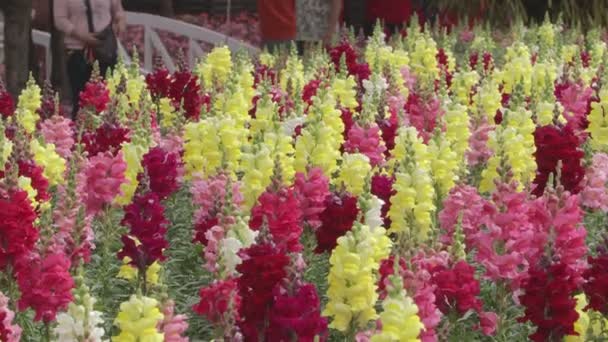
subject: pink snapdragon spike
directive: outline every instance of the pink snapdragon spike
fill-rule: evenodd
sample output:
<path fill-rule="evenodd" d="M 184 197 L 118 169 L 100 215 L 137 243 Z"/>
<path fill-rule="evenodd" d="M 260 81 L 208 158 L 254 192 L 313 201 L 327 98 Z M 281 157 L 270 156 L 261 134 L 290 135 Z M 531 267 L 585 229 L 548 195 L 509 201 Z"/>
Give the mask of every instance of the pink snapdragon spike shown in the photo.
<path fill-rule="evenodd" d="M 126 182 L 125 173 L 127 166 L 124 160 L 121 152 L 113 156 L 107 153 L 101 153 L 89 159 L 79 177 L 83 192 L 83 199 L 87 207 L 87 213 L 94 215 L 100 212 L 104 206 L 111 204 L 116 197 L 121 194 L 120 186 Z"/>
<path fill-rule="evenodd" d="M 344 145 L 344 151 L 351 153 L 361 153 L 367 156 L 370 160 L 372 167 L 379 166 L 384 163 L 384 153 L 386 149 L 381 139 L 381 134 L 379 126 L 374 123 L 366 127 L 362 127 L 357 123 L 355 123 L 348 132 L 348 138 Z"/>
<path fill-rule="evenodd" d="M 593 156 L 592 163 L 586 170 L 583 182 L 583 189 L 580 193 L 580 200 L 582 205 L 588 208 L 603 211 L 608 211 L 608 193 L 606 187 L 608 180 L 608 156 L 604 153 L 598 153 Z"/>
<path fill-rule="evenodd" d="M 487 121 L 487 117 L 483 117 L 475 122 L 471 122 L 471 134 L 469 138 L 469 148 L 466 154 L 468 165 L 472 167 L 486 162 L 492 154 L 492 153 L 487 144 L 489 137 L 488 133 L 493 129 Z"/>
<path fill-rule="evenodd" d="M 74 144 L 74 137 L 73 139 L 74 132 L 72 126 L 72 121 L 62 116 L 54 115 L 40 123 L 40 131 L 46 143 L 51 143 L 55 145 L 56 151 L 62 158 L 66 159 L 70 157 L 72 148 Z"/>
<path fill-rule="evenodd" d="M 18 325 L 13 323 L 15 316 L 14 312 L 11 311 L 8 305 L 9 299 L 0 291 L 0 341 L 9 342 L 18 342 L 20 341 L 22 329 Z"/>
<path fill-rule="evenodd" d="M 188 328 L 187 317 L 184 315 L 175 315 L 175 303 L 171 300 L 166 301 L 162 308 L 162 312 L 164 316 L 163 321 L 159 323 L 159 329 L 164 335 L 164 342 L 187 342 L 189 341 L 188 337 L 183 336 Z"/>

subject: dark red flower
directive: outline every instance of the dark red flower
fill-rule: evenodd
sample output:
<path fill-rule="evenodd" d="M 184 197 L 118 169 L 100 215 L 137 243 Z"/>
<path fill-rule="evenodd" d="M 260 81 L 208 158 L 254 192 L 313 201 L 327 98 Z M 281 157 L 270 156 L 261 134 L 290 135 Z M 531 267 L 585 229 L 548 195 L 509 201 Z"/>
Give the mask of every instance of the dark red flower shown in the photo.
<path fill-rule="evenodd" d="M 371 192 L 380 199 L 385 202 L 384 203 L 381 209 L 381 214 L 384 221 L 384 227 L 389 230 L 391 223 L 391 221 L 388 215 L 388 210 L 389 212 L 391 206 L 390 199 L 396 192 L 392 187 L 394 182 L 393 178 L 386 175 L 378 174 L 371 177 Z"/>
<path fill-rule="evenodd" d="M 275 70 L 272 69 L 265 65 L 257 65 L 255 69 L 254 76 L 254 85 L 257 89 L 258 84 L 263 80 L 269 80 L 271 84 L 275 84 L 276 80 L 276 74 Z"/>
<path fill-rule="evenodd" d="M 353 114 L 349 109 L 345 108 L 341 108 L 341 118 L 344 125 L 344 128 L 343 135 L 345 142 L 348 138 L 348 134 L 350 130 L 355 123 L 353 118 Z"/>
<path fill-rule="evenodd" d="M 382 138 L 385 144 L 386 148 L 385 152 L 385 157 L 388 158 L 395 145 L 395 140 L 399 124 L 397 113 L 391 109 L 389 118 L 378 119 L 377 123 L 381 130 Z"/>
<path fill-rule="evenodd" d="M 22 176 L 30 178 L 32 187 L 37 191 L 36 200 L 37 202 L 41 202 L 46 201 L 50 199 L 50 194 L 48 193 L 48 189 L 49 185 L 48 181 L 44 176 L 42 167 L 38 166 L 31 160 L 23 160 L 18 162 L 19 172 L 19 176 Z"/>
<path fill-rule="evenodd" d="M 378 282 L 378 291 L 380 299 L 384 299 L 388 295 L 387 290 L 387 285 L 389 285 L 389 277 L 395 274 L 395 256 L 390 256 L 389 258 L 381 261 L 379 271 L 380 278 Z M 407 265 L 404 258 L 399 258 L 399 271 L 403 278 L 405 283 L 405 272 L 407 269 Z"/>
<path fill-rule="evenodd" d="M 160 147 L 155 147 L 143 156 L 142 165 L 144 167 L 149 183 L 150 190 L 155 193 L 162 200 L 166 198 L 178 189 L 177 176 L 177 155 L 166 151 Z M 141 182 L 142 175 L 140 174 L 138 178 Z"/>
<path fill-rule="evenodd" d="M 306 175 L 300 172 L 296 173 L 295 177 L 294 186 L 297 190 L 300 206 L 302 213 L 302 220 L 315 231 L 322 223 L 319 216 L 325 209 L 325 199 L 329 194 L 329 179 L 325 176 L 320 168 L 315 167 L 315 168 L 310 169 Z"/>
<path fill-rule="evenodd" d="M 577 288 L 574 273 L 567 264 L 557 263 L 546 268 L 538 265 L 529 270 L 529 276 L 523 283 L 524 294 L 519 297 L 521 303 L 525 308 L 525 314 L 521 321 L 529 321 L 537 327 L 536 332 L 530 335 L 530 339 L 536 342 L 553 341 L 561 341 L 565 335 L 578 335 L 574 329 L 574 323 L 578 320 L 579 316 L 576 310 L 576 301 L 573 295 Z"/>
<path fill-rule="evenodd" d="M 80 108 L 89 108 L 94 109 L 96 113 L 100 113 L 104 111 L 107 107 L 110 101 L 110 95 L 106 85 L 104 81 L 90 81 L 86 83 L 84 90 L 80 93 L 79 100 L 79 104 Z"/>
<path fill-rule="evenodd" d="M 290 262 L 289 257 L 270 244 L 265 243 L 263 244 L 256 244 L 239 252 L 242 263 L 235 268 L 241 275 L 237 280 L 237 284 L 241 297 L 240 320 L 239 325 L 246 341 L 257 341 L 258 336 L 267 334 L 265 322 L 272 307 L 275 289 L 286 276 L 286 267 Z"/>
<path fill-rule="evenodd" d="M 371 74 L 368 63 L 357 63 L 357 57 L 358 59 L 357 53 L 352 45 L 348 41 L 344 40 L 339 44 L 330 49 L 329 53 L 335 68 L 339 73 L 341 66 L 341 62 L 343 55 L 345 60 L 349 75 L 354 75 L 359 82 L 368 79 Z"/>
<path fill-rule="evenodd" d="M 582 274 L 585 280 L 583 287 L 586 296 L 589 302 L 585 310 L 592 309 L 605 315 L 608 314 L 608 254 L 602 253 L 596 257 L 588 257 L 589 268 Z"/>
<path fill-rule="evenodd" d="M 252 209 L 251 218 L 249 224 L 250 228 L 254 230 L 260 230 L 265 222 L 275 244 L 279 250 L 286 253 L 293 252 L 298 252 L 302 250 L 302 246 L 299 240 L 302 233 L 301 220 L 302 216 L 298 196 L 294 188 L 281 188 L 276 192 L 266 191 L 260 195 L 257 205 Z"/>
<path fill-rule="evenodd" d="M 583 49 L 580 53 L 580 57 L 581 59 L 582 65 L 584 68 L 588 68 L 590 64 L 591 57 L 588 51 L 584 50 Z"/>
<path fill-rule="evenodd" d="M 201 110 L 205 100 L 202 98 L 200 91 L 200 85 L 198 81 L 198 78 L 187 71 L 177 71 L 174 73 L 169 92 L 169 96 L 176 108 L 182 107 L 184 109 L 186 118 L 197 121 L 200 116 Z"/>
<path fill-rule="evenodd" d="M 281 291 L 275 291 L 274 303 L 270 314 L 267 341 L 287 341 L 292 340 L 294 336 L 297 341 L 306 342 L 314 342 L 316 336 L 322 336 L 321 341 L 323 341 L 327 331 L 327 320 L 320 315 L 320 301 L 315 286 L 311 284 L 303 284 L 293 296 L 286 293 L 275 293 Z"/>
<path fill-rule="evenodd" d="M 33 254 L 21 260 L 16 277 L 21 295 L 18 304 L 19 310 L 24 310 L 29 307 L 35 311 L 34 321 L 41 321 L 48 323 L 55 320 L 57 312 L 65 310 L 70 302 L 73 300 L 72 291 L 74 287 L 74 282 L 70 274 L 70 260 L 64 254 L 49 254 L 42 259 L 38 254 Z"/>
<path fill-rule="evenodd" d="M 109 152 L 115 156 L 118 151 L 120 150 L 122 143 L 130 141 L 129 134 L 129 129 L 121 127 L 122 126 L 116 124 L 104 123 L 93 132 L 86 132 L 83 134 L 82 141 L 83 142 L 85 151 L 88 152 L 89 157 L 93 157 L 100 153 Z"/>
<path fill-rule="evenodd" d="M 311 80 L 304 86 L 302 93 L 302 100 L 308 104 L 309 105 L 313 104 L 312 103 L 312 99 L 316 94 L 321 82 L 321 80 L 316 78 Z"/>
<path fill-rule="evenodd" d="M 582 165 L 582 160 L 584 153 L 579 147 L 579 141 L 573 130 L 569 126 L 563 127 L 558 127 L 551 125 L 546 126 L 537 127 L 534 133 L 536 151 L 534 154 L 537 165 L 537 174 L 534 182 L 537 186 L 534 190 L 534 194 L 538 196 L 542 195 L 549 177 L 551 173 L 555 174 L 559 162 L 561 161 L 562 165 L 560 182 L 564 188 L 572 193 L 578 193 L 580 190 L 580 182 L 584 177 L 585 171 Z"/>
<path fill-rule="evenodd" d="M 200 220 L 196 223 L 194 228 L 195 232 L 193 242 L 197 242 L 206 247 L 208 240 L 205 235 L 208 230 L 215 226 L 219 224 L 219 220 L 217 216 L 212 217 L 205 217 Z"/>
<path fill-rule="evenodd" d="M 168 247 L 168 243 L 165 237 L 167 222 L 164 215 L 164 209 L 158 197 L 155 193 L 148 193 L 142 195 L 138 194 L 134 197 L 132 203 L 124 208 L 125 215 L 121 223 L 124 227 L 129 227 L 129 233 L 122 236 L 123 248 L 118 252 L 118 256 L 121 260 L 125 257 L 130 257 L 132 265 L 145 272 L 146 267 L 157 261 L 162 261 L 166 259 L 162 251 Z"/>
<path fill-rule="evenodd" d="M 359 212 L 357 205 L 357 197 L 351 195 L 347 193 L 337 194 L 332 193 L 325 198 L 325 210 L 321 213 L 320 218 L 322 223 L 320 228 L 316 232 L 317 242 L 316 253 L 321 253 L 333 250 L 337 244 L 337 239 L 342 236 L 347 232 L 351 230 Z"/>
<path fill-rule="evenodd" d="M 448 268 L 443 265 L 439 265 L 432 269 L 433 282 L 436 286 L 435 291 L 437 307 L 445 314 L 449 313 L 450 309 L 456 309 L 458 313 L 462 315 L 469 310 L 473 310 L 479 312 L 481 311 L 481 301 L 478 297 L 480 292 L 480 288 L 478 280 L 474 278 L 475 273 L 475 269 L 465 261 L 461 260 L 454 264 L 452 268 Z"/>
<path fill-rule="evenodd" d="M 12 333 L 12 331 L 9 327 L 4 324 L 4 322 L 7 316 L 6 312 L 0 312 L 0 341 L 8 341 L 9 337 Z"/>
<path fill-rule="evenodd" d="M 0 88 L 0 115 L 5 119 L 13 115 L 15 110 L 15 105 L 14 101 L 12 97 L 9 92 Z"/>
<path fill-rule="evenodd" d="M 146 76 L 146 84 L 149 91 L 151 95 L 155 100 L 160 98 L 169 96 L 169 91 L 171 84 L 171 77 L 169 71 L 165 68 L 160 68 L 151 73 Z"/>
<path fill-rule="evenodd" d="M 209 321 L 215 324 L 219 324 L 226 319 L 233 319 L 238 322 L 238 315 L 241 300 L 237 288 L 237 280 L 230 278 L 223 280 L 216 280 L 211 284 L 201 288 L 199 292 L 200 302 L 193 306 L 193 311 L 198 314 L 205 317 Z M 230 317 L 226 317 L 227 314 L 233 315 Z"/>
<path fill-rule="evenodd" d="M 28 254 L 33 250 L 35 244 L 38 239 L 38 231 L 34 226 L 36 215 L 29 200 L 26 192 L 19 190 L 7 194 L 0 192 L 0 269 L 4 270 L 7 264 L 11 264 Z"/>

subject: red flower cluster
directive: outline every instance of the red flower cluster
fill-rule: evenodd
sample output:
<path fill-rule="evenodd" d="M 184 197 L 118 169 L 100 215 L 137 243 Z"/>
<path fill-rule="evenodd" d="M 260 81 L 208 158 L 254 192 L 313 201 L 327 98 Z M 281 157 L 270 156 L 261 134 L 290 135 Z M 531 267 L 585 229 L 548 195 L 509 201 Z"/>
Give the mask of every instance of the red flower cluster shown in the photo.
<path fill-rule="evenodd" d="M 582 286 L 589 303 L 585 309 L 585 310 L 590 309 L 600 312 L 604 315 L 608 314 L 608 254 L 604 252 L 596 257 L 589 257 L 588 262 L 590 267 L 582 274 L 585 279 L 585 284 Z"/>
<path fill-rule="evenodd" d="M 19 270 L 16 277 L 21 294 L 18 304 L 19 310 L 24 310 L 29 307 L 33 309 L 36 314 L 34 320 L 38 321 L 42 320 L 46 323 L 54 321 L 56 317 L 57 312 L 65 310 L 73 298 L 71 291 L 74 287 L 74 282 L 69 272 L 70 266 L 70 260 L 63 254 L 49 254 L 42 259 L 40 255 L 36 254 L 32 254 L 29 258 L 22 259 L 18 268 Z"/>
<path fill-rule="evenodd" d="M 315 252 L 320 253 L 333 250 L 337 244 L 337 239 L 342 236 L 347 232 L 351 230 L 359 212 L 357 205 L 357 198 L 347 193 L 337 194 L 332 193 L 325 198 L 325 210 L 321 213 L 320 218 L 322 223 L 320 228 L 316 231 L 317 245 Z"/>
<path fill-rule="evenodd" d="M 302 100 L 308 104 L 309 105 L 313 104 L 312 103 L 312 99 L 317 93 L 319 87 L 321 83 L 320 79 L 315 78 L 311 80 L 303 87 L 302 94 Z"/>
<path fill-rule="evenodd" d="M 0 269 L 3 271 L 8 264 L 13 264 L 17 261 L 31 252 L 38 238 L 38 232 L 34 225 L 36 215 L 27 196 L 26 192 L 19 190 L 8 194 L 0 192 Z"/>
<path fill-rule="evenodd" d="M 174 153 L 170 153 L 159 147 L 155 147 L 143 156 L 142 164 L 148 178 L 150 190 L 153 192 L 162 200 L 166 198 L 178 189 L 177 176 L 177 165 L 178 167 L 177 157 Z M 143 175 L 139 174 L 138 179 L 141 181 Z"/>
<path fill-rule="evenodd" d="M 384 227 L 389 230 L 391 223 L 391 221 L 388 215 L 391 205 L 390 199 L 396 192 L 392 187 L 394 182 L 394 178 L 381 174 L 375 174 L 371 179 L 371 193 L 373 194 L 383 201 L 384 203 L 381 209 L 381 213 L 384 223 Z"/>
<path fill-rule="evenodd" d="M 377 120 L 377 123 L 380 128 L 383 141 L 385 142 L 386 150 L 384 151 L 386 159 L 390 157 L 390 153 L 395 146 L 395 140 L 397 132 L 399 126 L 399 122 L 396 111 L 390 110 L 390 118 L 382 118 Z"/>
<path fill-rule="evenodd" d="M 5 119 L 13 115 L 15 110 L 15 105 L 14 101 L 12 97 L 9 92 L 1 88 L 0 89 L 0 116 Z"/>
<path fill-rule="evenodd" d="M 271 84 L 275 84 L 276 80 L 276 74 L 275 70 L 272 69 L 265 65 L 257 65 L 255 69 L 254 76 L 254 85 L 257 89 L 258 84 L 264 79 L 269 79 Z"/>
<path fill-rule="evenodd" d="M 274 304 L 270 313 L 267 341 L 285 341 L 294 340 L 295 336 L 297 341 L 306 342 L 314 342 L 316 336 L 323 336 L 327 330 L 327 320 L 320 315 L 320 301 L 314 285 L 310 284 L 303 284 L 293 296 L 286 293 L 276 295 L 274 299 Z"/>
<path fill-rule="evenodd" d="M 19 175 L 30 178 L 32 187 L 37 191 L 36 201 L 40 202 L 49 200 L 50 198 L 48 191 L 49 184 L 47 179 L 44 176 L 42 167 L 38 166 L 31 160 L 23 160 L 18 162 L 19 171 Z"/>
<path fill-rule="evenodd" d="M 241 275 L 237 280 L 238 289 L 241 295 L 240 322 L 240 327 L 246 341 L 256 341 L 259 335 L 268 333 L 265 323 L 267 316 L 271 309 L 274 296 L 274 289 L 286 276 L 286 267 L 290 262 L 289 257 L 270 244 L 265 243 L 263 244 L 256 244 L 239 252 L 240 257 L 244 261 L 235 268 Z"/>
<path fill-rule="evenodd" d="M 444 48 L 439 48 L 436 57 L 440 70 L 445 74 L 446 82 L 448 87 L 451 87 L 452 80 L 453 76 L 451 72 L 449 72 L 448 67 L 448 57 L 446 53 Z"/>
<path fill-rule="evenodd" d="M 405 103 L 404 109 L 407 114 L 411 125 L 417 129 L 418 133 L 425 143 L 427 143 L 434 131 L 440 115 L 442 115 L 442 110 L 438 98 L 433 97 L 425 99 L 413 92 L 409 94 L 406 104 Z"/>
<path fill-rule="evenodd" d="M 198 314 L 204 317 L 211 322 L 217 324 L 231 318 L 237 320 L 239 318 L 234 316 L 238 314 L 240 307 L 240 297 L 237 288 L 237 283 L 235 279 L 228 279 L 214 282 L 208 286 L 201 288 L 199 292 L 200 302 L 193 306 L 193 311 Z"/>
<path fill-rule="evenodd" d="M 281 188 L 276 192 L 272 192 L 268 190 L 261 195 L 258 200 L 258 204 L 253 208 L 249 225 L 252 230 L 260 230 L 265 222 L 268 226 L 268 229 L 274 242 L 280 251 L 287 253 L 292 252 L 298 252 L 302 250 L 302 246 L 299 240 L 302 233 L 302 228 L 300 224 L 302 214 L 300 208 L 300 203 L 298 199 L 298 195 L 294 188 Z"/>
<path fill-rule="evenodd" d="M 546 268 L 539 266 L 530 269 L 528 278 L 523 283 L 524 294 L 520 296 L 520 302 L 525 308 L 525 316 L 520 320 L 529 321 L 537 326 L 537 331 L 529 337 L 535 342 L 552 341 L 561 341 L 565 335 L 578 335 L 574 329 L 574 323 L 578 320 L 579 316 L 576 310 L 576 301 L 573 296 L 576 287 L 575 278 L 572 271 L 568 265 L 561 263 L 557 263 Z"/>
<path fill-rule="evenodd" d="M 341 108 L 341 119 L 344 125 L 343 137 L 345 141 L 348 139 L 348 135 L 355 122 L 353 118 L 353 114 L 350 110 L 345 108 Z M 341 147 L 341 152 L 344 152 L 344 146 Z"/>
<path fill-rule="evenodd" d="M 454 264 L 451 269 L 443 265 L 438 265 L 432 270 L 433 278 L 433 282 L 436 286 L 435 290 L 436 302 L 437 307 L 445 314 L 449 313 L 451 308 L 455 308 L 461 316 L 469 310 L 480 312 L 482 308 L 482 303 L 478 297 L 480 292 L 480 286 L 478 280 L 474 278 L 475 269 L 464 260 L 460 260 Z"/>
<path fill-rule="evenodd" d="M 493 59 L 492 54 L 488 52 L 484 52 L 482 55 L 482 62 L 484 71 L 489 71 L 493 66 Z M 477 66 L 479 61 L 479 52 L 475 52 L 470 55 L 469 60 L 470 67 L 474 70 Z"/>
<path fill-rule="evenodd" d="M 169 91 L 171 84 L 171 77 L 169 71 L 165 68 L 158 68 L 152 73 L 146 75 L 146 80 L 147 88 L 150 92 L 151 95 L 154 100 L 157 100 L 162 97 L 166 97 L 169 95 Z"/>
<path fill-rule="evenodd" d="M 211 217 L 203 217 L 195 224 L 194 228 L 195 232 L 194 233 L 193 242 L 197 242 L 204 246 L 207 246 L 208 240 L 206 236 L 206 232 L 213 227 L 219 224 L 219 220 L 217 216 Z"/>
<path fill-rule="evenodd" d="M 572 193 L 578 193 L 580 190 L 580 184 L 584 177 L 585 171 L 581 164 L 584 152 L 579 149 L 579 141 L 573 130 L 569 126 L 563 127 L 558 127 L 552 125 L 537 127 L 534 134 L 536 149 L 535 155 L 537 166 L 537 174 L 533 184 L 537 185 L 533 193 L 538 196 L 542 195 L 549 177 L 551 173 L 555 174 L 559 160 L 562 162 L 561 177 L 560 182 L 564 188 Z"/>
<path fill-rule="evenodd" d="M 198 78 L 187 71 L 178 71 L 174 73 L 169 90 L 169 97 L 172 101 L 175 107 L 180 107 L 183 101 L 183 108 L 185 112 L 185 116 L 189 119 L 198 120 L 204 100 L 200 92 L 200 85 L 198 81 Z"/>
<path fill-rule="evenodd" d="M 297 190 L 302 216 L 302 220 L 315 231 L 322 223 L 319 216 L 325 209 L 325 199 L 329 194 L 329 179 L 325 176 L 320 168 L 315 167 L 309 170 L 307 176 L 300 172 L 296 173 L 295 177 L 294 186 Z"/>
<path fill-rule="evenodd" d="M 88 152 L 89 157 L 93 157 L 100 153 L 109 152 L 114 156 L 120 149 L 122 143 L 130 141 L 129 134 L 129 129 L 121 127 L 122 126 L 116 124 L 104 123 L 93 132 L 87 132 L 83 134 L 82 141 L 83 142 L 85 151 Z"/>
<path fill-rule="evenodd" d="M 347 41 L 342 41 L 340 44 L 331 48 L 329 52 L 333 63 L 337 71 L 339 72 L 341 67 L 340 63 L 343 55 L 345 56 L 345 60 L 349 75 L 353 75 L 360 81 L 368 79 L 371 74 L 368 63 L 357 63 L 357 54 L 353 46 Z"/>
<path fill-rule="evenodd" d="M 169 246 L 165 237 L 167 222 L 164 215 L 164 209 L 158 197 L 155 193 L 148 193 L 143 195 L 137 195 L 133 198 L 133 202 L 124 208 L 125 215 L 121 223 L 122 225 L 130 228 L 130 233 L 122 236 L 123 248 L 119 251 L 118 256 L 121 259 L 128 257 L 132 260 L 131 264 L 142 270 L 156 261 L 162 261 L 166 259 L 162 251 Z"/>
<path fill-rule="evenodd" d="M 89 108 L 94 109 L 96 113 L 100 113 L 104 111 L 107 107 L 110 101 L 109 91 L 104 81 L 90 81 L 86 83 L 84 90 L 80 93 L 79 100 L 79 104 L 80 108 Z"/>

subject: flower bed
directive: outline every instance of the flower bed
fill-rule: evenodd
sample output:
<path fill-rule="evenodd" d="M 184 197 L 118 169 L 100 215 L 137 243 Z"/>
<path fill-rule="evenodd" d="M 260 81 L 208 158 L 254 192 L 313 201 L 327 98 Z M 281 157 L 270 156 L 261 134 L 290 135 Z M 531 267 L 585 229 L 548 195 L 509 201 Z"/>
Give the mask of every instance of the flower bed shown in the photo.
<path fill-rule="evenodd" d="M 226 47 L 217 47 L 194 69 L 170 73 L 161 67 L 144 78 L 136 66 L 119 65 L 108 80 L 93 78 L 80 95 L 80 117 L 75 123 L 55 112 L 54 99 L 31 82 L 17 100 L 0 91 L 0 233 L 0 340 L 119 341 L 175 341 L 224 339 L 230 341 L 399 341 L 490 340 L 577 341 L 606 339 L 607 260 L 605 233 L 607 204 L 608 126 L 604 113 L 608 105 L 605 70 L 608 60 L 607 47 L 595 30 L 584 36 L 547 22 L 502 46 L 484 29 L 444 34 L 411 26 L 405 36 L 386 39 L 380 29 L 362 45 L 345 38 L 327 51 L 311 51 L 304 60 L 294 54 L 261 55 L 255 60 L 232 55 Z"/>

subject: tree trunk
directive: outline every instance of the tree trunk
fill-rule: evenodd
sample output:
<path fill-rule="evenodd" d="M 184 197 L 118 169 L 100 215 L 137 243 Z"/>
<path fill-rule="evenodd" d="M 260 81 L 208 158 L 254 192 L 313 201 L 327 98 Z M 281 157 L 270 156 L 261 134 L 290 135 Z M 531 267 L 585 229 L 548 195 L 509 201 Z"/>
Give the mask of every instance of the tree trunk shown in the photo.
<path fill-rule="evenodd" d="M 25 86 L 28 78 L 28 69 L 30 49 L 31 18 L 32 0 L 3 0 L 1 5 L 5 16 L 5 24 L 4 28 L 5 46 L 6 81 L 7 89 L 15 98 Z"/>
<path fill-rule="evenodd" d="M 162 16 L 169 17 L 173 17 L 174 15 L 174 11 L 173 0 L 160 0 L 160 13 Z"/>
<path fill-rule="evenodd" d="M 60 99 L 69 99 L 71 96 L 71 92 L 67 81 L 65 48 L 63 40 L 64 38 L 63 34 L 55 28 L 54 21 L 54 15 L 53 10 L 54 0 L 49 0 L 49 27 L 51 34 L 51 44 L 52 64 L 50 81 L 53 88 L 60 93 Z"/>

